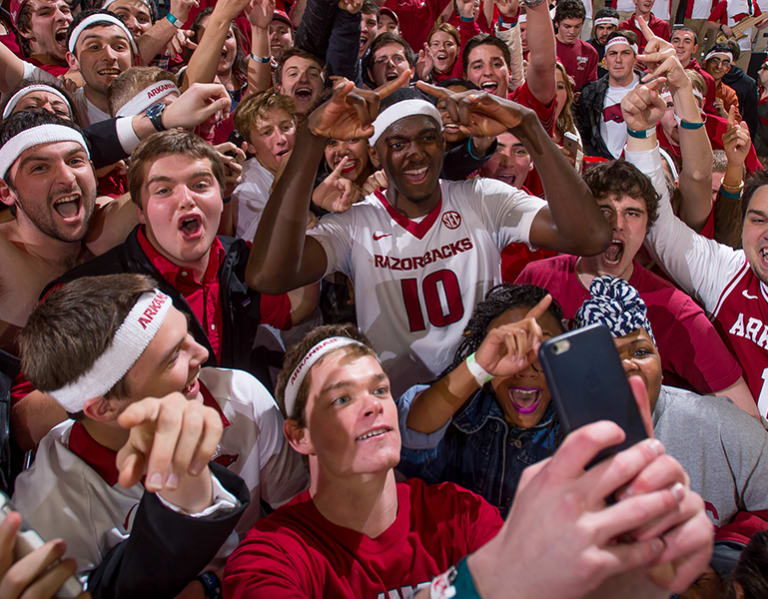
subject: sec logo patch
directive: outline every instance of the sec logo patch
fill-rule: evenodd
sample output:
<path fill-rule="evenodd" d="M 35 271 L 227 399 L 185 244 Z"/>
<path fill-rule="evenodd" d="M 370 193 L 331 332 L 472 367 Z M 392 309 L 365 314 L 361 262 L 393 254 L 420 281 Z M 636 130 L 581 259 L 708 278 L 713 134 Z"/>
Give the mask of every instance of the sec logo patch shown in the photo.
<path fill-rule="evenodd" d="M 448 211 L 443 214 L 441 219 L 443 224 L 450 229 L 455 229 L 459 227 L 461 222 L 461 217 L 459 213 L 455 211 Z"/>

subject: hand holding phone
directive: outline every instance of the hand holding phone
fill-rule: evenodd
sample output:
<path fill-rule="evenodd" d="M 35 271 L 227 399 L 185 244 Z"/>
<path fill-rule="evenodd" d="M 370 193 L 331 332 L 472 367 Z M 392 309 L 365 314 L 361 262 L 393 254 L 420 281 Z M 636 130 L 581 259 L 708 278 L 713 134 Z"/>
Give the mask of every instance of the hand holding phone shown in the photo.
<path fill-rule="evenodd" d="M 648 437 L 645 427 L 609 330 L 604 325 L 594 324 L 553 338 L 545 342 L 539 350 L 539 358 L 547 380 L 551 394 L 566 434 L 594 421 L 607 420 L 615 422 L 625 431 L 626 437 L 623 442 L 600 452 L 590 466 Z"/>

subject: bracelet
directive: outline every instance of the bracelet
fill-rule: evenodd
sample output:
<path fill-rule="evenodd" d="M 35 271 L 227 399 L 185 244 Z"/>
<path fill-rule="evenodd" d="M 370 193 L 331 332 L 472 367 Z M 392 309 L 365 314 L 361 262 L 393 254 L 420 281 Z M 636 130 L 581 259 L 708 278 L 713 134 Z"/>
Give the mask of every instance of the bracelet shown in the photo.
<path fill-rule="evenodd" d="M 261 64 L 265 64 L 270 62 L 270 57 L 262 57 L 254 55 L 251 51 L 249 54 L 250 59 L 256 62 Z"/>
<path fill-rule="evenodd" d="M 720 193 L 726 197 L 732 199 L 736 199 L 740 198 L 744 187 L 744 183 L 745 182 L 741 181 L 738 186 L 731 186 L 721 182 Z"/>
<path fill-rule="evenodd" d="M 183 28 L 183 22 L 182 22 L 170 12 L 168 12 L 165 16 L 166 19 L 175 27 L 179 29 Z"/>
<path fill-rule="evenodd" d="M 653 134 L 655 134 L 655 127 L 645 130 L 634 130 L 627 127 L 627 134 L 632 137 L 640 139 L 644 139 L 649 138 Z"/>
<path fill-rule="evenodd" d="M 470 16 L 469 17 L 461 16 L 460 17 L 461 21 L 466 22 L 472 22 L 474 21 L 474 17 Z"/>
<path fill-rule="evenodd" d="M 517 16 L 512 22 L 508 22 L 504 21 L 502 15 L 499 15 L 497 25 L 500 29 L 505 28 L 508 30 L 513 28 L 517 26 L 518 22 Z"/>
<path fill-rule="evenodd" d="M 475 160 L 479 161 L 484 159 L 484 157 L 480 156 L 478 156 L 473 152 L 472 147 L 472 139 L 473 138 L 469 137 L 467 143 L 467 150 L 470 157 Z"/>
<path fill-rule="evenodd" d="M 195 578 L 203 585 L 206 599 L 221 599 L 222 593 L 221 583 L 217 575 L 211 571 L 206 571 Z"/>
<path fill-rule="evenodd" d="M 483 386 L 494 378 L 494 376 L 488 372 L 476 361 L 474 352 L 468 356 L 465 361 L 468 369 L 479 386 Z"/>
<path fill-rule="evenodd" d="M 679 124 L 683 129 L 694 130 L 698 129 L 705 125 L 703 121 L 699 122 L 691 122 L 680 119 Z"/>

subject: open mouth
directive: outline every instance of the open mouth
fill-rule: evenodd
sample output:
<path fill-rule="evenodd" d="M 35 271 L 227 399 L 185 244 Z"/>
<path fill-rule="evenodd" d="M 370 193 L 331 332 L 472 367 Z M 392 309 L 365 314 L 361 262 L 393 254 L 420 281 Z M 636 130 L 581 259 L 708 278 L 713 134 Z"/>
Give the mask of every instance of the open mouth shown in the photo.
<path fill-rule="evenodd" d="M 494 178 L 507 184 L 511 186 L 515 186 L 515 178 L 516 180 L 515 174 L 498 173 L 494 175 Z"/>
<path fill-rule="evenodd" d="M 68 28 L 64 28 L 55 31 L 54 35 L 55 43 L 64 48 L 66 47 L 66 41 Z"/>
<path fill-rule="evenodd" d="M 385 76 L 386 81 L 391 81 L 397 79 L 398 75 L 400 74 L 396 71 L 388 71 Z"/>
<path fill-rule="evenodd" d="M 284 149 L 274 153 L 275 158 L 279 161 L 284 157 L 286 157 L 290 154 L 291 150 L 292 149 Z"/>
<path fill-rule="evenodd" d="M 508 397 L 515 410 L 521 414 L 529 414 L 534 412 L 538 407 L 541 401 L 541 397 L 542 389 L 537 387 L 512 387 L 508 389 Z"/>
<path fill-rule="evenodd" d="M 761 249 L 759 254 L 764 266 L 768 267 L 768 247 Z"/>
<path fill-rule="evenodd" d="M 481 84 L 481 89 L 491 94 L 495 94 L 498 89 L 498 82 L 488 81 Z"/>
<path fill-rule="evenodd" d="M 119 76 L 121 72 L 118 68 L 114 67 L 111 67 L 103 69 L 97 71 L 98 75 L 104 77 L 115 78 Z"/>
<path fill-rule="evenodd" d="M 294 95 L 298 101 L 299 100 L 303 102 L 307 102 L 311 100 L 312 94 L 312 90 L 310 87 L 306 87 L 302 86 L 303 87 L 297 87 L 294 91 Z"/>
<path fill-rule="evenodd" d="M 616 265 L 620 262 L 623 255 L 624 248 L 624 244 L 622 241 L 613 239 L 609 247 L 603 252 L 603 258 L 605 262 L 610 265 Z"/>
<path fill-rule="evenodd" d="M 379 437 L 385 434 L 390 432 L 392 429 L 388 427 L 384 427 L 380 428 L 374 429 L 360 436 L 355 439 L 356 442 L 360 442 L 365 441 Z"/>
<path fill-rule="evenodd" d="M 198 378 L 200 370 L 201 369 L 197 368 L 194 375 L 188 383 L 183 390 L 183 394 L 189 398 L 195 398 L 199 392 L 200 388 L 199 378 Z"/>
<path fill-rule="evenodd" d="M 355 159 L 347 157 L 347 163 L 345 167 L 341 169 L 341 173 L 347 174 L 353 172 L 357 168 L 359 161 Z M 338 166 L 338 165 L 341 160 L 338 160 L 334 166 Z"/>
<path fill-rule="evenodd" d="M 195 240 L 200 238 L 203 232 L 201 215 L 188 215 L 179 219 L 178 225 L 183 237 L 188 240 Z"/>
<path fill-rule="evenodd" d="M 80 194 L 72 194 L 65 196 L 63 196 L 54 202 L 53 207 L 57 214 L 65 220 L 73 220 L 77 218 L 80 212 L 81 202 L 81 198 Z"/>
<path fill-rule="evenodd" d="M 408 169 L 403 171 L 404 176 L 410 183 L 415 184 L 419 184 L 425 181 L 427 177 L 429 170 L 429 166 L 424 166 L 424 167 Z"/>

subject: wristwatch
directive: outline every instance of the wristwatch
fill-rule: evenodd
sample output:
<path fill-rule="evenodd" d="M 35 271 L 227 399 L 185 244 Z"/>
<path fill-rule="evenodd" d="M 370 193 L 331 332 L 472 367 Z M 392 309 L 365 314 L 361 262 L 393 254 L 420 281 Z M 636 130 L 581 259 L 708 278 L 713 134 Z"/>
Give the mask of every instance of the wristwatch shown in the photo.
<path fill-rule="evenodd" d="M 167 130 L 162 121 L 162 114 L 166 107 L 166 104 L 162 103 L 153 104 L 153 105 L 146 109 L 145 113 L 154 127 L 158 132 Z"/>

